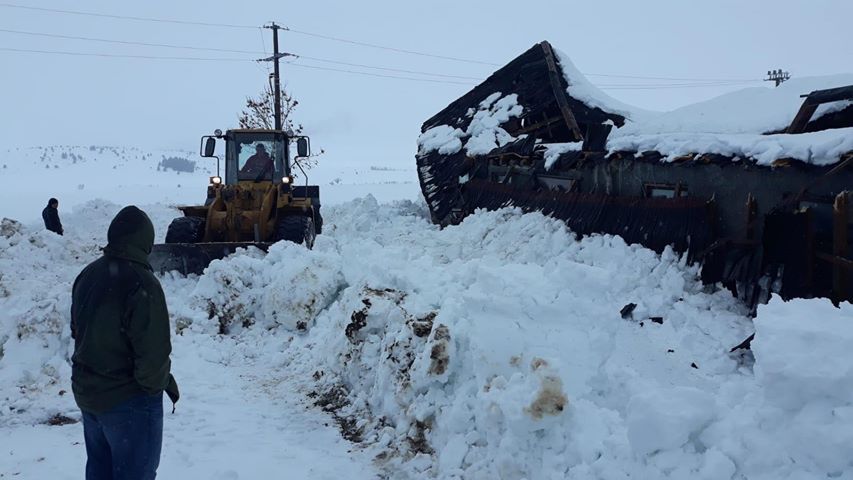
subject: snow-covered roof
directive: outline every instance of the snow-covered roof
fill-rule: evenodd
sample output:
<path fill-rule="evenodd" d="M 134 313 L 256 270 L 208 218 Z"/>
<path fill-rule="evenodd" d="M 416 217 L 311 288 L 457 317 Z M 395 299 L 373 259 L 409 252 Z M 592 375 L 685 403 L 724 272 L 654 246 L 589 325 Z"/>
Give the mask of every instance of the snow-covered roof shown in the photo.
<path fill-rule="evenodd" d="M 751 87 L 724 94 L 709 100 L 689 105 L 667 112 L 647 115 L 638 121 L 632 122 L 613 132 L 610 136 L 641 135 L 690 132 L 696 133 L 745 134 L 762 134 L 780 131 L 790 125 L 803 102 L 801 96 L 817 90 L 821 90 L 853 84 L 853 74 L 840 74 L 828 76 L 793 78 L 776 87 L 771 86 Z M 824 105 L 815 113 L 814 118 L 842 109 L 850 102 L 842 102 Z"/>
<path fill-rule="evenodd" d="M 504 147 L 524 135 L 532 136 L 540 144 L 582 143 L 582 149 L 597 152 L 657 153 L 666 160 L 692 155 L 713 154 L 768 167 L 783 159 L 823 166 L 834 164 L 853 151 L 853 102 L 848 91 L 853 85 L 853 74 L 793 78 L 776 87 L 768 85 L 743 89 L 667 112 L 652 112 L 626 104 L 601 91 L 584 76 L 567 55 L 542 42 L 513 60 L 465 95 L 425 122 L 419 142 L 419 158 L 434 152 L 444 156 L 480 156 Z M 805 96 L 813 92 L 825 97 L 814 102 L 833 100 L 811 109 L 807 108 L 799 115 Z M 549 148 L 548 167 L 555 165 L 557 148 Z M 803 128 L 791 128 L 792 134 L 784 133 L 796 117 Z"/>
<path fill-rule="evenodd" d="M 792 159 L 815 165 L 823 166 L 837 163 L 844 154 L 853 151 L 853 128 L 838 128 L 799 134 L 785 134 L 785 129 L 790 125 L 805 101 L 801 96 L 816 91 L 853 84 L 853 74 L 837 75 L 792 79 L 776 87 L 753 87 L 732 92 L 698 103 L 679 108 L 669 112 L 647 115 L 639 121 L 629 122 L 622 128 L 613 131 L 608 138 L 607 147 L 609 151 L 657 152 L 669 160 L 689 154 L 716 154 L 738 159 L 749 159 L 759 165 L 768 166 L 781 159 Z M 848 99 L 820 105 L 810 120 L 845 109 L 852 103 Z"/>
<path fill-rule="evenodd" d="M 641 122 L 658 114 L 625 103 L 611 97 L 595 86 L 576 67 L 568 55 L 559 50 L 553 49 L 562 70 L 563 75 L 568 85 L 567 91 L 570 96 L 591 107 L 596 107 L 606 112 L 619 114 L 632 122 Z"/>

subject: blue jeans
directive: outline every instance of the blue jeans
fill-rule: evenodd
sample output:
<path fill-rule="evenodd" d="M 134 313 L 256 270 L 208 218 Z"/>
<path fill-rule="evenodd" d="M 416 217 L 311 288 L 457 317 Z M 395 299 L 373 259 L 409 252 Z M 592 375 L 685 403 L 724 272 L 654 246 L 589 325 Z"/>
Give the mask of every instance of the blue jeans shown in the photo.
<path fill-rule="evenodd" d="M 104 413 L 99 414 L 83 411 L 83 419 L 84 435 L 88 460 L 86 466 L 86 480 L 154 480 L 160 459 L 163 428 L 163 397 L 161 393 L 154 395 L 145 395 L 132 398 Z"/>

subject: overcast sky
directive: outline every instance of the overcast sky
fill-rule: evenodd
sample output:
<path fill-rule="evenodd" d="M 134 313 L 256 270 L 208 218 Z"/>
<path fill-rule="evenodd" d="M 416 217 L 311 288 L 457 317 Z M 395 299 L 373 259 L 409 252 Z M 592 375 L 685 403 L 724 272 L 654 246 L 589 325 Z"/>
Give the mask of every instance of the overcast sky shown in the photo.
<path fill-rule="evenodd" d="M 589 73 L 680 78 L 761 79 L 770 68 L 784 68 L 797 77 L 853 71 L 853 31 L 849 26 L 853 5 L 851 0 L 573 1 L 434 0 L 426 2 L 398 1 L 248 1 L 236 2 L 149 0 L 144 2 L 8 0 L 18 5 L 119 15 L 259 26 L 271 20 L 301 31 L 502 65 L 538 42 L 545 39 L 568 54 L 582 71 Z M 1 51 L 0 136 L 3 146 L 34 145 L 127 145 L 197 150 L 199 136 L 233 126 L 246 96 L 259 92 L 267 80 L 266 68 L 253 62 L 128 59 L 68 56 Z M 466 85 L 369 77 L 284 64 L 282 70 L 287 86 L 301 102 L 297 114 L 315 145 L 328 149 L 324 162 L 365 161 L 411 166 L 421 123 L 472 87 L 477 82 L 443 76 L 430 78 L 471 83 Z M 259 54 L 222 53 L 101 43 L 0 32 L 0 48 L 139 55 L 253 59 L 271 49 L 270 31 L 123 20 L 0 7 L 0 29 L 117 40 L 251 51 Z M 282 49 L 305 56 L 382 67 L 484 79 L 498 67 L 419 56 L 352 45 L 286 31 L 281 36 Z M 667 110 L 749 85 L 608 90 L 616 98 L 651 110 Z M 593 83 L 609 85 L 692 83 L 678 80 L 645 80 L 590 76 Z M 299 60 L 303 64 L 410 77 L 420 76 Z"/>

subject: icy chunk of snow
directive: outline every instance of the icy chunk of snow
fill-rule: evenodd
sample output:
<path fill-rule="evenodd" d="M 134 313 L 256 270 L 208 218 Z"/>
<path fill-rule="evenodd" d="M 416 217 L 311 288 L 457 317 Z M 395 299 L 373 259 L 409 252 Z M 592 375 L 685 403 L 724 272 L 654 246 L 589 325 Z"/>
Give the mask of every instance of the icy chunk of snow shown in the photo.
<path fill-rule="evenodd" d="M 838 309 L 825 299 L 796 299 L 785 302 L 775 295 L 768 304 L 759 306 L 755 323 L 756 331 L 752 346 L 755 357 L 755 378 L 764 388 L 769 402 L 791 409 L 800 408 L 810 402 L 824 401 L 837 406 L 853 404 L 853 356 L 850 349 L 853 344 L 853 305 L 844 302 Z"/>
<path fill-rule="evenodd" d="M 632 397 L 627 408 L 627 420 L 628 438 L 632 448 L 638 455 L 646 455 L 659 451 L 679 448 L 687 442 L 691 436 L 699 433 L 715 416 L 715 405 L 713 397 L 709 393 L 690 387 L 674 387 L 647 391 Z"/>
<path fill-rule="evenodd" d="M 464 435 L 458 434 L 451 437 L 443 447 L 440 452 L 439 457 L 439 466 L 442 471 L 452 471 L 461 467 L 464 458 L 468 451 L 468 446 Z"/>

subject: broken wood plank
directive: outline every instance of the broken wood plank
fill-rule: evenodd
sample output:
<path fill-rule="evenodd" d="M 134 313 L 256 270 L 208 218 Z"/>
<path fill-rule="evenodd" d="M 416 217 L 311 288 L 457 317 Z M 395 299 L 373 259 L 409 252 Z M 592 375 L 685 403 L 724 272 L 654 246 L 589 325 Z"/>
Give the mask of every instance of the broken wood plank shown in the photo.
<path fill-rule="evenodd" d="M 567 93 L 560 82 L 560 71 L 557 66 L 551 46 L 548 42 L 542 42 L 541 46 L 545 54 L 545 58 L 547 63 L 550 83 L 556 100 L 566 124 L 573 134 L 575 141 L 583 141 L 584 137 L 573 114 L 566 98 Z"/>

